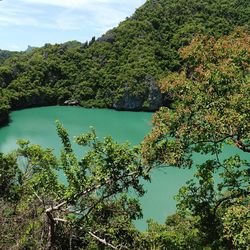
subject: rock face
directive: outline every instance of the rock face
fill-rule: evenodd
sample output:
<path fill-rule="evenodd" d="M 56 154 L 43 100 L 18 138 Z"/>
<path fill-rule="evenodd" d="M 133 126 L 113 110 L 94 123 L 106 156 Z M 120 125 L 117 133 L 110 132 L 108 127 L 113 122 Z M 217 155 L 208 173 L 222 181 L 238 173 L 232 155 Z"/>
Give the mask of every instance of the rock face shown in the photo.
<path fill-rule="evenodd" d="M 158 86 L 156 81 L 151 77 L 147 78 L 146 77 L 146 82 L 149 87 L 148 98 L 148 109 L 149 111 L 153 111 L 158 110 L 160 106 L 162 106 L 163 97 Z"/>
<path fill-rule="evenodd" d="M 25 108 L 35 107 L 46 106 L 55 105 L 57 104 L 57 100 L 55 96 L 51 95 L 48 95 L 44 93 L 35 93 L 26 97 L 25 95 L 19 96 L 19 98 L 15 100 L 16 99 L 11 100 L 11 104 L 12 110 L 20 109 Z"/>
<path fill-rule="evenodd" d="M 139 111 L 143 110 L 144 111 L 155 111 L 159 109 L 159 108 L 162 104 L 163 98 L 159 88 L 156 81 L 153 77 L 149 76 L 146 76 L 142 83 L 143 89 L 142 87 L 143 92 L 137 93 L 135 91 L 131 91 L 131 88 L 129 88 L 125 89 L 120 99 L 116 100 L 113 104 L 113 108 L 117 109 L 118 110 Z"/>
<path fill-rule="evenodd" d="M 115 41 L 115 35 L 112 31 L 111 29 L 110 31 L 109 31 L 105 34 L 101 36 L 101 37 L 97 39 L 97 41 L 102 42 L 114 43 Z"/>
<path fill-rule="evenodd" d="M 125 91 L 125 92 L 121 98 L 113 103 L 113 108 L 114 108 L 118 110 L 138 111 L 140 110 L 143 104 L 143 98 L 142 98 L 138 96 L 133 96 L 129 91 Z"/>

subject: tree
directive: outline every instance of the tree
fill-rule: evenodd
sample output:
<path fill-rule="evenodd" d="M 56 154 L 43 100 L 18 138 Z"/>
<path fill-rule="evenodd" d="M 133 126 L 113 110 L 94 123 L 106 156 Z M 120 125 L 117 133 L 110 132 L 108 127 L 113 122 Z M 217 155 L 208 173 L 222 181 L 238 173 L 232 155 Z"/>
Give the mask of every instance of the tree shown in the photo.
<path fill-rule="evenodd" d="M 180 47 L 187 46 L 198 32 L 218 36 L 227 34 L 238 26 L 244 26 L 249 29 L 250 1 L 242 0 L 147 0 L 144 5 L 140 8 L 129 18 L 99 38 L 93 39 L 87 44 L 74 41 L 56 45 L 47 44 L 40 48 L 34 48 L 30 51 L 12 52 L 0 51 L 0 87 L 10 91 L 9 103 L 12 110 L 34 106 L 44 106 L 62 104 L 68 100 L 78 101 L 79 105 L 86 107 L 113 108 L 131 110 L 145 110 L 152 111 L 157 110 L 163 103 L 168 102 L 161 95 L 156 83 L 166 71 L 172 72 L 181 67 L 182 63 L 177 51 Z"/>
<path fill-rule="evenodd" d="M 190 249 L 195 250 L 202 249 L 201 241 L 199 237 L 199 233 L 197 228 L 195 226 L 195 222 L 196 218 L 185 218 L 180 214 L 177 213 L 168 217 L 164 225 L 159 225 L 157 222 L 149 221 L 148 225 L 148 229 L 146 232 L 142 233 L 140 245 L 140 249 L 156 249 L 177 250 L 183 250 Z"/>
<path fill-rule="evenodd" d="M 17 191 L 19 188 L 18 182 L 15 181 L 20 178 L 20 172 L 18 171 L 18 167 L 15 156 L 12 154 L 5 155 L 1 153 L 0 154 L 0 167 L 1 165 L 0 172 L 0 197 L 3 197 L 7 199 L 5 200 L 16 200 L 18 193 Z"/>
<path fill-rule="evenodd" d="M 250 79 L 249 75 L 250 55 L 250 36 L 246 31 L 238 29 L 233 33 L 218 39 L 206 36 L 197 36 L 190 45 L 178 51 L 185 65 L 181 72 L 171 74 L 161 81 L 161 88 L 163 92 L 171 95 L 173 103 L 171 108 L 163 108 L 154 115 L 154 126 L 150 135 L 145 139 L 142 151 L 145 163 L 149 165 L 162 164 L 178 167 L 194 167 L 193 154 L 197 153 L 205 156 L 205 161 L 197 166 L 196 180 L 192 180 L 181 189 L 177 198 L 179 211 L 199 218 L 197 224 L 204 246 L 209 246 L 215 249 L 221 247 L 233 249 L 246 249 L 250 238 L 242 240 L 243 235 L 249 234 L 249 218 L 243 215 L 249 212 L 249 162 L 241 158 L 238 154 L 232 155 L 225 159 L 220 156 L 226 144 L 236 147 L 247 154 L 250 150 Z M 214 179 L 215 173 L 220 176 L 219 183 L 215 183 Z M 241 218 L 242 222 L 236 221 L 239 216 L 239 211 L 244 211 Z M 241 234 L 241 241 L 237 238 Z M 235 229 L 233 225 L 238 225 Z"/>
<path fill-rule="evenodd" d="M 138 233 L 132 224 L 132 220 L 142 217 L 137 199 L 128 197 L 127 192 L 133 190 L 141 196 L 144 192 L 139 178 L 149 179 L 147 171 L 142 167 L 139 156 L 139 150 L 126 144 L 119 145 L 108 137 L 102 141 L 98 140 L 95 131 L 75 137 L 77 144 L 88 148 L 80 161 L 73 152 L 67 132 L 60 123 L 57 123 L 57 130 L 63 144 L 60 158 L 55 157 L 51 149 L 43 149 L 38 145 L 31 145 L 26 141 L 19 141 L 19 149 L 15 152 L 14 164 L 10 164 L 14 159 L 7 156 L 0 156 L 9 163 L 10 172 L 13 180 L 19 186 L 18 197 L 15 201 L 16 205 L 6 202 L 5 196 L 1 194 L 1 203 L 4 204 L 1 211 L 2 233 L 5 237 L 1 243 L 0 247 L 4 248 L 14 239 L 17 248 L 34 249 L 101 249 L 106 245 L 113 249 L 130 248 L 134 245 Z M 15 174 L 17 163 L 20 176 Z M 64 177 L 65 181 L 60 180 L 59 175 Z M 2 178 L 8 178 L 8 175 L 3 175 Z M 12 229 L 9 228 L 8 224 L 12 224 Z M 14 232 L 10 230 L 15 228 Z"/>
<path fill-rule="evenodd" d="M 3 91 L 1 87 L 0 88 L 0 99 L 1 97 L 0 102 L 0 126 L 3 122 L 4 123 L 8 121 L 8 116 L 10 112 L 10 107 L 9 102 L 7 96 L 4 95 L 7 94 L 7 93 Z"/>

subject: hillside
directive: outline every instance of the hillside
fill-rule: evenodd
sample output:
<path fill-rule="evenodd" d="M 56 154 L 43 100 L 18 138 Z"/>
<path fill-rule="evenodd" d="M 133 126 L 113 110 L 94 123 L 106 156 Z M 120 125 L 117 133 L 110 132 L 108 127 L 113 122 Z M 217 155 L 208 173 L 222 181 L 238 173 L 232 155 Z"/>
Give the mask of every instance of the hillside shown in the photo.
<path fill-rule="evenodd" d="M 188 44 L 197 33 L 211 34 L 217 37 L 228 33 L 237 27 L 242 26 L 249 31 L 250 19 L 250 2 L 246 0 L 149 0 L 129 18 L 116 27 L 97 39 L 93 38 L 90 42 L 82 43 L 74 41 L 55 45 L 46 44 L 45 46 L 21 53 L 13 54 L 10 58 L 2 60 L 0 68 L 0 122 L 7 120 L 9 109 L 15 109 L 34 106 L 61 104 L 68 100 L 77 101 L 81 106 L 90 107 L 103 107 L 130 110 L 156 110 L 167 101 L 167 97 L 163 98 L 157 86 L 156 81 L 172 71 L 178 70 L 182 63 L 178 55 L 178 49 Z"/>
<path fill-rule="evenodd" d="M 5 61 L 6 60 L 11 57 L 15 55 L 19 54 L 19 52 L 10 51 L 6 50 L 1 50 L 0 48 L 0 65 L 2 65 Z"/>

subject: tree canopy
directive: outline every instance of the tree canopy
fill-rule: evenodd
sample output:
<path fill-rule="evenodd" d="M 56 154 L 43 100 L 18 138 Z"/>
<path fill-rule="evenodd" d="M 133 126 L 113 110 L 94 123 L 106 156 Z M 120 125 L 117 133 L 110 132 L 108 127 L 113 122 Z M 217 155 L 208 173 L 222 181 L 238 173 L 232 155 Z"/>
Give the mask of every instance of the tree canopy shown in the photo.
<path fill-rule="evenodd" d="M 197 33 L 213 35 L 217 37 L 233 31 L 235 27 L 242 26 L 249 30 L 249 24 L 250 6 L 249 1 L 241 0 L 201 0 L 156 0 L 149 0 L 130 17 L 117 27 L 109 31 L 101 37 L 85 43 L 73 41 L 62 44 L 51 45 L 47 44 L 40 48 L 34 48 L 25 52 L 10 54 L 0 65 L 0 94 L 7 98 L 9 105 L 12 109 L 57 104 L 62 104 L 66 101 L 75 101 L 84 107 L 104 107 L 131 110 L 156 110 L 169 100 L 160 94 L 156 81 L 163 77 L 166 73 L 178 70 L 183 63 L 178 53 L 178 49 L 189 44 Z M 2 106 L 2 98 L 0 98 L 0 106 Z"/>
<path fill-rule="evenodd" d="M 250 70 L 249 1 L 241 0 L 177 0 L 148 0 L 134 15 L 100 38 L 83 44 L 75 41 L 59 45 L 47 45 L 24 52 L 11 54 L 0 52 L 0 123 L 6 122 L 11 109 L 42 105 L 63 104 L 65 100 L 76 101 L 83 106 L 109 107 L 132 110 L 155 110 L 167 101 L 168 106 L 162 107 L 154 115 L 152 132 L 147 136 L 141 146 L 133 148 L 127 144 L 118 144 L 110 138 L 99 140 L 94 131 L 75 137 L 75 143 L 85 148 L 83 157 L 75 156 L 66 129 L 57 121 L 57 131 L 63 146 L 59 157 L 50 149 L 46 149 L 23 140 L 19 142 L 19 149 L 8 154 L 0 154 L 0 248 L 5 249 L 194 249 L 249 249 L 250 241 L 249 173 L 250 131 Z M 176 197 L 177 209 L 175 214 L 167 218 L 164 226 L 150 220 L 147 232 L 138 232 L 132 222 L 142 216 L 138 201 L 129 195 L 131 190 L 140 195 L 145 194 L 140 181 L 150 179 L 150 169 L 160 166 L 197 169 L 195 176 L 182 187 Z M 194 163 L 193 154 L 205 156 L 201 163 Z M 235 152 L 225 158 L 222 151 L 232 148 Z M 244 152 L 243 158 L 239 152 Z"/>
<path fill-rule="evenodd" d="M 0 154 L 1 236 L 0 248 L 7 249 L 13 247 L 20 249 L 174 249 L 248 249 L 250 241 L 249 172 L 249 111 L 250 107 L 249 96 L 249 66 L 250 60 L 249 33 L 241 29 L 237 29 L 232 34 L 218 38 L 199 35 L 187 46 L 178 51 L 185 65 L 180 71 L 169 74 L 160 83 L 162 91 L 167 93 L 173 100 L 170 108 L 163 107 L 155 114 L 152 132 L 146 137 L 141 147 L 132 148 L 127 144 L 117 144 L 110 137 L 99 141 L 94 131 L 75 137 L 75 142 L 80 146 L 87 147 L 83 157 L 79 158 L 74 153 L 66 130 L 57 121 L 57 130 L 63 146 L 60 156 L 56 157 L 51 149 L 44 149 L 37 145 L 32 145 L 26 141 L 19 141 L 19 149 L 8 154 Z M 175 214 L 168 217 L 164 225 L 149 220 L 148 231 L 140 232 L 133 226 L 133 221 L 142 216 L 138 201 L 129 195 L 131 190 L 140 195 L 145 194 L 140 179 L 150 180 L 150 170 L 160 165 L 179 167 L 192 167 L 196 169 L 196 175 L 182 187 L 176 197 L 177 203 L 177 210 Z M 193 154 L 204 154 L 204 160 L 198 164 L 193 161 Z M 221 152 L 229 147 L 234 147 L 234 152 L 226 158 Z M 236 151 L 246 153 L 244 158 Z M 64 180 L 58 177 L 63 176 Z"/>
<path fill-rule="evenodd" d="M 247 215 L 250 211 L 249 202 L 250 193 L 249 186 L 249 159 L 246 155 L 250 152 L 250 131 L 249 127 L 250 121 L 250 80 L 249 76 L 250 54 L 250 37 L 248 33 L 239 29 L 228 36 L 224 36 L 217 39 L 209 36 L 197 36 L 190 45 L 180 49 L 180 55 L 185 62 L 183 69 L 179 72 L 170 74 L 161 81 L 161 90 L 170 94 L 174 101 L 171 108 L 163 108 L 154 115 L 154 126 L 150 135 L 145 139 L 142 150 L 145 164 L 153 165 L 164 164 L 177 167 L 197 167 L 197 172 L 194 180 L 190 180 L 180 191 L 177 197 L 178 209 L 186 223 L 191 220 L 198 231 L 193 231 L 200 240 L 200 245 L 196 245 L 195 249 L 202 249 L 198 247 L 209 247 L 213 249 L 247 249 L 250 243 L 249 232 L 250 219 Z M 244 152 L 246 157 L 242 158 L 237 152 L 224 159 L 222 155 L 223 148 L 229 149 L 227 144 Z M 192 160 L 195 153 L 204 155 L 204 162 L 197 164 Z M 175 223 L 182 223 L 178 219 Z"/>
<path fill-rule="evenodd" d="M 128 196 L 128 191 L 134 190 L 138 195 L 142 195 L 144 191 L 139 179 L 149 179 L 148 172 L 142 166 L 138 155 L 140 151 L 136 148 L 132 148 L 127 144 L 119 145 L 108 137 L 102 141 L 98 140 L 94 130 L 88 133 L 75 137 L 76 143 L 82 147 L 88 147 L 87 152 L 80 160 L 74 153 L 67 132 L 60 123 L 57 123 L 57 130 L 63 145 L 60 157 L 56 157 L 51 149 L 44 149 L 37 145 L 32 145 L 27 141 L 19 141 L 19 149 L 7 155 L 0 155 L 1 217 L 1 234 L 0 249 L 7 249 L 13 247 L 20 249 L 96 249 L 100 246 L 106 245 L 116 249 L 125 247 L 131 249 L 138 233 L 131 221 L 141 217 L 140 207 L 136 199 Z"/>

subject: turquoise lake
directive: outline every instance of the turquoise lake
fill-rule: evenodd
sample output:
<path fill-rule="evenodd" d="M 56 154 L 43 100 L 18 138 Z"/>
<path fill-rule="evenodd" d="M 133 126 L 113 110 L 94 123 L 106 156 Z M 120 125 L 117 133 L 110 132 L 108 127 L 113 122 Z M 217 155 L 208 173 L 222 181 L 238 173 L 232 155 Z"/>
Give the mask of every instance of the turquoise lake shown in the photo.
<path fill-rule="evenodd" d="M 16 148 L 16 141 L 19 139 L 28 139 L 34 144 L 39 144 L 45 147 L 54 149 L 55 153 L 59 153 L 61 146 L 60 141 L 56 134 L 55 120 L 59 120 L 68 131 L 71 138 L 76 135 L 89 131 L 89 127 L 92 126 L 96 129 L 98 137 L 102 138 L 106 136 L 112 136 L 116 141 L 121 143 L 128 141 L 135 146 L 140 143 L 151 128 L 151 123 L 152 113 L 142 112 L 120 112 L 112 110 L 102 109 L 87 109 L 76 107 L 67 107 L 53 106 L 51 107 L 34 108 L 17 111 L 11 113 L 11 120 L 8 126 L 0 128 L 0 152 L 8 152 Z M 164 223 L 166 216 L 175 212 L 175 203 L 173 196 L 177 194 L 180 187 L 188 180 L 192 178 L 194 170 L 170 168 L 153 170 L 152 175 L 152 179 L 151 183 L 144 183 L 147 192 L 144 197 L 140 198 L 144 216 L 142 220 L 135 222 L 136 226 L 143 231 L 147 226 L 146 220 L 151 219 Z M 229 146 L 223 156 L 234 152 L 241 153 Z M 80 157 L 83 153 L 79 147 L 75 146 L 74 148 Z M 205 158 L 203 156 L 196 156 L 197 162 Z"/>

